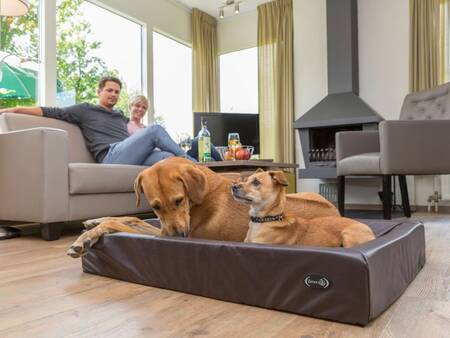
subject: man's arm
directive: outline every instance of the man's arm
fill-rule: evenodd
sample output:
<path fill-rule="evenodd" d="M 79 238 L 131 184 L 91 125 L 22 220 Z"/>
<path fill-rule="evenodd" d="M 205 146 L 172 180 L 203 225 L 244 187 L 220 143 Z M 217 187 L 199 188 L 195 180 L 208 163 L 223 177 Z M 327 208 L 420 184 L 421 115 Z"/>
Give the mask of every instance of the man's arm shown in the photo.
<path fill-rule="evenodd" d="M 0 114 L 5 113 L 13 113 L 22 114 L 39 116 L 43 116 L 43 110 L 40 108 L 42 107 L 13 107 L 15 108 L 10 108 L 0 109 Z"/>

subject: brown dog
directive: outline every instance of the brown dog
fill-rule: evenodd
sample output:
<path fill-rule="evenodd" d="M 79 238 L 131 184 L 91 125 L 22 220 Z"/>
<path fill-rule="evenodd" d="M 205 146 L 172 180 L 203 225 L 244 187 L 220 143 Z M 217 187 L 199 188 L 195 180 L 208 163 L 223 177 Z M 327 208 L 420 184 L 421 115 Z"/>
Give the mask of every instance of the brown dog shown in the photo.
<path fill-rule="evenodd" d="M 206 167 L 178 157 L 173 157 L 162 161 L 142 171 L 135 181 L 135 188 L 138 205 L 141 191 L 145 194 L 147 200 L 155 213 L 161 221 L 161 229 L 152 226 L 136 218 L 130 218 L 110 217 L 86 221 L 85 225 L 88 230 L 75 241 L 67 253 L 73 257 L 78 257 L 84 254 L 87 248 L 93 245 L 102 234 L 120 231 L 157 235 L 184 236 L 208 239 L 234 241 L 243 241 L 247 232 L 249 219 L 248 206 L 235 201 L 230 193 L 232 184 L 232 180 L 214 172 Z M 293 214 L 309 219 L 321 216 L 336 216 L 340 214 L 332 204 L 318 194 L 310 193 L 289 194 L 286 199 L 286 209 Z"/>
<path fill-rule="evenodd" d="M 369 241 L 375 238 L 371 229 L 366 225 L 344 217 L 336 216 L 319 217 L 310 219 L 306 219 L 297 214 L 293 215 L 291 211 L 287 209 L 285 214 L 286 197 L 285 188 L 288 183 L 282 171 L 273 171 L 265 172 L 259 170 L 242 183 L 237 183 L 232 186 L 233 197 L 238 201 L 250 205 L 250 219 L 249 228 L 244 242 L 316 246 L 337 247 L 349 247 Z"/>

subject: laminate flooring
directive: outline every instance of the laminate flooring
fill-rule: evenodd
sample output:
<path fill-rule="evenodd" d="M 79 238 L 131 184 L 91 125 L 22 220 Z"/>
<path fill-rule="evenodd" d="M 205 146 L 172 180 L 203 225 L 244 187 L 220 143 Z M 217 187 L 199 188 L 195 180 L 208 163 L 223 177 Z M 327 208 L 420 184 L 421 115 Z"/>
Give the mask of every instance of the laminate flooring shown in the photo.
<path fill-rule="evenodd" d="M 66 256 L 65 252 L 80 230 L 69 230 L 58 241 L 47 242 L 40 239 L 38 235 L 29 235 L 0 242 L 0 337 L 192 337 L 196 336 L 231 337 L 400 337 L 450 337 L 450 215 L 415 214 L 412 218 L 424 220 L 426 227 L 426 265 L 403 295 L 386 311 L 378 318 L 365 327 L 360 327 L 232 303 L 119 281 L 82 272 L 80 260 Z"/>

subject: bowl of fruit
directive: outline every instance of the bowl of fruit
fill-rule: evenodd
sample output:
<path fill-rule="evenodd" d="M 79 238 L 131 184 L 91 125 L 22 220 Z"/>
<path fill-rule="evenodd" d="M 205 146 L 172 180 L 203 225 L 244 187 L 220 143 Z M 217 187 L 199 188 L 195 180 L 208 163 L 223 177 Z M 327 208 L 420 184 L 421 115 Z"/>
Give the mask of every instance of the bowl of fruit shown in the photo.
<path fill-rule="evenodd" d="M 228 147 L 216 147 L 216 148 L 220 154 L 223 160 L 227 161 L 234 160 L 249 160 L 253 154 L 254 150 L 254 147 L 249 145 L 243 145 L 236 147 L 236 149 L 233 155 L 233 150 Z"/>

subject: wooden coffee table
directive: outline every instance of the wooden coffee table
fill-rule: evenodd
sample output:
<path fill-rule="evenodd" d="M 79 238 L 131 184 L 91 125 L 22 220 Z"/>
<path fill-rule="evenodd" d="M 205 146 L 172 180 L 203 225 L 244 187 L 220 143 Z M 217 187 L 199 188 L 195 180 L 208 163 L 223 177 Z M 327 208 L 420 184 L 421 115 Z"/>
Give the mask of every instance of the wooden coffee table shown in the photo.
<path fill-rule="evenodd" d="M 296 168 L 298 168 L 298 164 L 281 163 L 277 162 L 273 162 L 273 160 L 237 160 L 235 161 L 219 161 L 203 163 L 201 164 L 207 167 L 216 172 L 233 174 L 231 173 L 238 173 L 243 176 L 248 176 L 252 174 L 256 169 L 260 168 L 264 170 L 282 170 L 284 171 L 289 182 L 289 186 L 286 191 L 290 193 L 296 192 Z"/>

